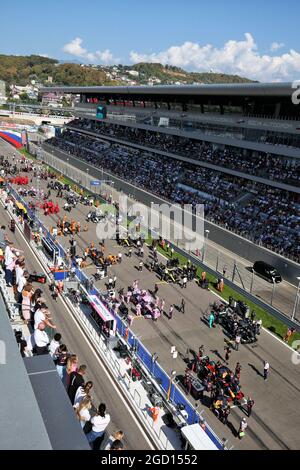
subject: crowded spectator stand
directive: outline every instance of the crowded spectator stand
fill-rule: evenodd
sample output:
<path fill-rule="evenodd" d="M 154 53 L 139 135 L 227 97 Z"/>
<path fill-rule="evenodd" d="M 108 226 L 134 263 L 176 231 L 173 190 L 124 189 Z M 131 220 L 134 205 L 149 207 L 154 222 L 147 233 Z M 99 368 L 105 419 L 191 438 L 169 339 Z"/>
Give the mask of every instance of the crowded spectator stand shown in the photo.
<path fill-rule="evenodd" d="M 161 164 L 161 156 L 149 151 L 141 151 L 124 145 L 107 143 L 79 133 L 67 130 L 61 138 L 54 138 L 49 140 L 49 144 L 92 165 L 106 169 L 117 176 L 166 200 L 180 204 L 190 204 L 194 207 L 198 204 L 203 204 L 205 209 L 205 216 L 208 220 L 285 256 L 294 260 L 299 260 L 299 232 L 297 228 L 299 224 L 298 216 L 300 207 L 298 194 L 292 190 L 287 191 L 269 186 L 267 178 L 266 183 L 262 183 L 238 176 L 223 173 L 221 168 L 212 169 L 197 166 L 192 163 L 187 164 L 174 158 L 164 156 L 164 165 Z M 283 167 L 290 164 L 279 158 L 280 164 L 278 172 L 279 176 L 283 174 Z M 245 196 L 249 200 L 244 203 L 240 203 Z M 270 162 L 267 168 L 275 168 Z M 292 174 L 297 174 L 293 169 Z"/>

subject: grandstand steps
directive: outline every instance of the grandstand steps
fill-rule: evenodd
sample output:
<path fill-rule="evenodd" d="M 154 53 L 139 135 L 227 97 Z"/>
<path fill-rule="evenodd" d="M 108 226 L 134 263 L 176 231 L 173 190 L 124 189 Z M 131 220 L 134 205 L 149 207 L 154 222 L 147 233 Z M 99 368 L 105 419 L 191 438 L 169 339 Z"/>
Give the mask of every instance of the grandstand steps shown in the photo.
<path fill-rule="evenodd" d="M 241 196 L 237 197 L 235 201 L 233 202 L 234 204 L 239 206 L 239 208 L 245 207 L 254 197 L 255 199 L 255 194 L 251 193 L 252 192 L 248 192 L 246 193 L 245 193 Z"/>

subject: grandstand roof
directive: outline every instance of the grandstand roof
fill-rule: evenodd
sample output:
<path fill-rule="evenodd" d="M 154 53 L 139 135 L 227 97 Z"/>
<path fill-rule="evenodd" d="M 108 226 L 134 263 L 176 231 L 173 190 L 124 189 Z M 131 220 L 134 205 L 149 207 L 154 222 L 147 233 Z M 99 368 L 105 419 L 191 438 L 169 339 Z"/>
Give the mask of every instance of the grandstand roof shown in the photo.
<path fill-rule="evenodd" d="M 52 359 L 49 355 L 37 356 L 28 358 L 24 358 L 24 363 L 45 425 L 53 450 L 90 450 L 89 445 L 83 433 L 80 425 L 74 414 L 74 410 L 63 385 L 58 375 Z"/>
<path fill-rule="evenodd" d="M 21 356 L 11 327 L 6 309 L 2 299 L 0 299 L 0 337 L 1 341 L 0 348 L 0 372 L 1 376 L 0 385 L 0 392 L 2 398 L 0 402 L 0 414 L 1 418 L 0 431 L 0 449 L 5 450 L 48 450 L 52 449 L 46 428 L 37 403 Z M 3 349 L 4 348 L 6 358 L 2 357 Z"/>
<path fill-rule="evenodd" d="M 1 395 L 0 410 L 1 421 L 0 428 L 0 450 L 31 450 L 74 449 L 88 450 L 89 446 L 78 421 L 75 417 L 73 409 L 65 390 L 57 373 L 54 364 L 49 355 L 26 358 L 23 360 L 19 351 L 4 303 L 0 296 L 0 391 Z"/>
<path fill-rule="evenodd" d="M 238 96 L 291 96 L 293 91 L 292 82 L 286 82 L 284 83 L 254 83 L 232 84 L 214 84 L 192 85 L 175 85 L 153 86 L 104 86 L 74 87 L 45 87 L 40 89 L 41 93 L 54 92 L 77 94 L 87 94 L 91 93 L 110 94 L 126 94 L 130 95 L 134 94 L 141 95 L 197 95 L 212 95 L 221 96 L 225 95 Z"/>

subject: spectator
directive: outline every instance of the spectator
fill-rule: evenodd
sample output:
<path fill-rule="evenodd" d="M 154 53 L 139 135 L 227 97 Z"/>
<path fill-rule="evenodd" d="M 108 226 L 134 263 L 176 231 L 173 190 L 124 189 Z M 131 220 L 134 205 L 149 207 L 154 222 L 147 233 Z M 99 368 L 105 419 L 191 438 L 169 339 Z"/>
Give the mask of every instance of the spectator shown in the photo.
<path fill-rule="evenodd" d="M 8 287 L 12 287 L 13 277 L 13 271 L 15 267 L 15 262 L 17 258 L 15 254 L 16 250 L 13 248 L 13 244 L 10 242 L 6 245 L 4 253 L 5 272 L 5 276 L 6 282 Z"/>
<path fill-rule="evenodd" d="M 117 431 L 113 434 L 115 435 L 110 435 L 108 439 L 104 444 L 104 446 L 103 444 L 104 450 L 111 450 L 111 448 L 112 444 L 116 441 L 122 441 L 124 437 L 124 435 L 123 431 Z"/>
<path fill-rule="evenodd" d="M 66 345 L 62 344 L 58 348 L 56 352 L 56 367 L 58 374 L 62 381 L 65 386 L 66 380 L 66 366 L 68 355 L 68 351 Z"/>
<path fill-rule="evenodd" d="M 40 322 L 34 332 L 35 352 L 37 355 L 41 355 L 48 354 L 48 347 L 50 342 L 47 334 L 45 331 L 46 325 L 44 322 Z"/>
<path fill-rule="evenodd" d="M 45 325 L 53 329 L 56 329 L 56 325 L 51 322 L 50 317 L 50 313 L 48 309 L 45 304 L 42 304 L 36 311 L 34 315 L 34 329 L 36 329 L 41 321 L 42 321 L 46 324 Z"/>
<path fill-rule="evenodd" d="M 90 411 L 92 407 L 92 404 L 91 399 L 89 396 L 85 396 L 78 405 L 76 409 L 76 415 L 80 422 L 82 428 L 91 420 L 91 416 Z"/>
<path fill-rule="evenodd" d="M 68 388 L 68 394 L 72 404 L 73 406 L 75 399 L 76 393 L 79 387 L 83 385 L 85 381 L 84 380 L 84 376 L 86 373 L 86 365 L 81 365 L 78 370 L 78 372 L 72 372 L 70 376 L 70 384 Z"/>
<path fill-rule="evenodd" d="M 71 374 L 74 372 L 77 372 L 79 363 L 78 362 L 78 358 L 76 354 L 70 354 L 67 360 L 66 369 L 66 388 L 68 388 L 69 387 Z"/>
<path fill-rule="evenodd" d="M 40 301 L 42 293 L 43 293 L 41 289 L 36 289 L 31 297 L 30 302 L 30 309 L 33 316 L 35 312 L 38 308 L 39 308 L 42 302 Z"/>
<path fill-rule="evenodd" d="M 31 319 L 31 299 L 34 295 L 34 290 L 32 284 L 28 284 L 23 288 L 22 293 L 22 316 L 25 324 L 27 325 Z"/>
<path fill-rule="evenodd" d="M 93 383 L 92 381 L 88 381 L 87 383 L 79 387 L 76 392 L 74 402 L 74 407 L 78 407 L 81 402 L 85 397 L 90 397 L 91 399 L 90 393 L 93 387 Z"/>
<path fill-rule="evenodd" d="M 58 349 L 60 345 L 60 342 L 62 337 L 60 333 L 56 333 L 54 336 L 54 337 L 50 343 L 49 348 L 49 353 L 52 358 L 52 359 L 56 360 L 57 359 L 57 355 L 56 354 Z"/>
<path fill-rule="evenodd" d="M 124 446 L 121 440 L 115 440 L 112 444 L 110 448 L 111 451 L 115 451 L 115 450 L 119 451 L 124 449 Z"/>
<path fill-rule="evenodd" d="M 6 226 L 4 225 L 2 225 L 0 229 L 0 247 L 4 252 L 6 247 L 9 243 L 12 243 L 8 240 L 8 236 L 6 234 Z"/>
<path fill-rule="evenodd" d="M 106 404 L 100 404 L 96 415 L 91 419 L 92 427 L 92 431 L 87 434 L 87 438 L 91 446 L 95 450 L 96 445 L 99 449 L 104 436 L 105 430 L 110 422 L 110 415 L 106 413 Z M 96 444 L 93 443 L 97 440 Z"/>

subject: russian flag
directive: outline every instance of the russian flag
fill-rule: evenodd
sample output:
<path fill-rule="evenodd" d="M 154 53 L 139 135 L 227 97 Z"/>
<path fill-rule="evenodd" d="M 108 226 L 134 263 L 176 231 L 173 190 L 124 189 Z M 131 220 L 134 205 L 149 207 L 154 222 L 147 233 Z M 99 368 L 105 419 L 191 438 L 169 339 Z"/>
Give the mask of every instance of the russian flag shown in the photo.
<path fill-rule="evenodd" d="M 23 147 L 21 134 L 11 131 L 6 131 L 0 130 L 0 137 L 6 141 L 11 144 L 16 148 L 20 148 Z"/>

